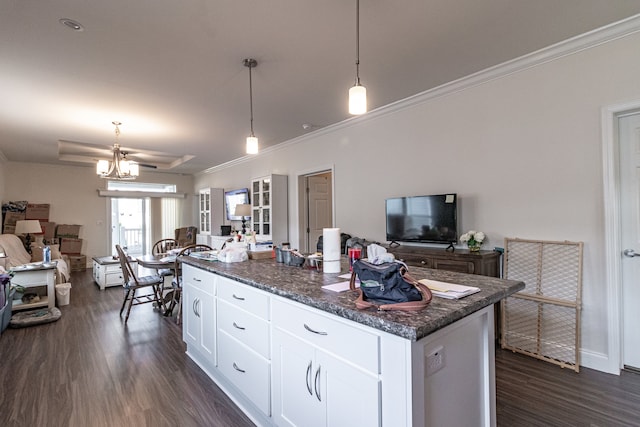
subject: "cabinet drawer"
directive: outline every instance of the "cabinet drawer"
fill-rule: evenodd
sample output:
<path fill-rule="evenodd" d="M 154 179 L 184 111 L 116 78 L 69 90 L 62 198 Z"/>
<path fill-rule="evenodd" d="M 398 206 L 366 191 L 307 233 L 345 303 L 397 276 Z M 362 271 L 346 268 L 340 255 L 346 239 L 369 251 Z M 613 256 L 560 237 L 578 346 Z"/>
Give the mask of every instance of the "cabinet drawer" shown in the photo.
<path fill-rule="evenodd" d="M 182 273 L 183 283 L 189 283 L 196 288 L 215 296 L 217 275 L 195 267 L 186 264 L 183 266 Z"/>
<path fill-rule="evenodd" d="M 225 376 L 261 410 L 265 415 L 270 416 L 270 362 L 248 348 L 223 331 L 218 336 L 218 369 Z"/>
<path fill-rule="evenodd" d="M 121 272 L 117 272 L 115 273 L 107 274 L 103 277 L 105 277 L 105 285 L 110 286 L 108 285 L 119 284 L 123 284 L 124 279 L 122 274 Z"/>
<path fill-rule="evenodd" d="M 248 347 L 254 350 L 262 356 L 268 359 L 270 358 L 270 341 L 269 322 L 253 315 L 221 299 L 218 299 L 218 317 L 217 321 L 218 329 L 225 332 L 239 341 Z"/>
<path fill-rule="evenodd" d="M 270 296 L 264 292 L 259 290 L 224 277 L 219 277 L 218 297 L 223 300 L 246 311 L 258 317 L 266 320 L 270 319 L 269 311 L 270 301 Z"/>
<path fill-rule="evenodd" d="M 273 326 L 285 331 L 322 349 L 338 357 L 376 374 L 379 373 L 379 336 L 375 333 L 361 328 L 335 317 L 320 312 L 314 309 L 276 299 L 273 300 L 273 316 L 272 320 Z"/>
<path fill-rule="evenodd" d="M 443 259 L 434 259 L 434 264 L 433 268 L 463 273 L 476 274 L 474 262 L 470 261 L 463 260 Z"/>
<path fill-rule="evenodd" d="M 409 266 L 418 266 L 428 268 L 434 268 L 432 258 L 423 257 L 414 255 L 396 254 L 396 257 L 400 260 L 404 262 Z"/>

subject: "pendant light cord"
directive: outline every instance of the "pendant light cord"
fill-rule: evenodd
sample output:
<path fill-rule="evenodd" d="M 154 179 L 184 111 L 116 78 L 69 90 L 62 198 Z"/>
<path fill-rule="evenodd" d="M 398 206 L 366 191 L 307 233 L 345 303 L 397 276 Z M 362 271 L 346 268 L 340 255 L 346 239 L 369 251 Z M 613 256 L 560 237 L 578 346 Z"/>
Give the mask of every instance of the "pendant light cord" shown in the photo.
<path fill-rule="evenodd" d="M 249 62 L 247 66 L 248 66 L 249 70 L 249 77 L 250 99 L 250 136 L 252 137 L 256 136 L 254 134 L 253 122 L 254 120 L 253 116 L 252 95 L 252 73 L 251 69 L 255 66 L 252 62 Z"/>
<path fill-rule="evenodd" d="M 359 68 L 359 28 L 359 0 L 356 0 L 356 79 L 355 84 L 356 86 L 360 86 Z"/>

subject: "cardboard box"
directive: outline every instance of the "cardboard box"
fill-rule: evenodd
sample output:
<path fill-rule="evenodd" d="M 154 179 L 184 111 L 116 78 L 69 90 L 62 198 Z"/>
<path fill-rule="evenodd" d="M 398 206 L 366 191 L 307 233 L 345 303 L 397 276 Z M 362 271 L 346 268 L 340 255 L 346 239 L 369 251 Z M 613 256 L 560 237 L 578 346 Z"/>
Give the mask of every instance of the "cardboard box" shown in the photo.
<path fill-rule="evenodd" d="M 76 255 L 80 255 L 82 251 L 82 247 L 83 239 L 67 238 L 61 238 L 60 248 L 60 252 L 63 254 Z"/>
<path fill-rule="evenodd" d="M 70 267 L 70 271 L 75 272 L 80 271 L 84 271 L 86 268 L 86 256 L 84 255 L 68 255 Z"/>
<path fill-rule="evenodd" d="M 61 224 L 57 226 L 56 233 L 56 237 L 63 238 L 72 238 L 76 239 L 79 238 L 79 234 L 81 225 L 71 225 Z"/>
<path fill-rule="evenodd" d="M 42 229 L 43 233 L 38 235 L 42 237 L 46 240 L 52 239 L 55 235 L 56 223 L 52 222 L 40 221 L 40 225 Z"/>
<path fill-rule="evenodd" d="M 248 255 L 249 259 L 255 260 L 258 259 L 267 259 L 275 257 L 274 253 L 271 251 L 248 251 Z"/>
<path fill-rule="evenodd" d="M 7 226 L 11 226 L 15 227 L 17 221 L 26 219 L 25 218 L 25 213 L 23 212 L 17 212 L 7 211 L 4 215 L 4 225 Z"/>
<path fill-rule="evenodd" d="M 49 216 L 50 204 L 33 204 L 29 203 L 26 208 L 26 212 L 25 219 L 35 219 L 45 221 L 49 221 Z"/>

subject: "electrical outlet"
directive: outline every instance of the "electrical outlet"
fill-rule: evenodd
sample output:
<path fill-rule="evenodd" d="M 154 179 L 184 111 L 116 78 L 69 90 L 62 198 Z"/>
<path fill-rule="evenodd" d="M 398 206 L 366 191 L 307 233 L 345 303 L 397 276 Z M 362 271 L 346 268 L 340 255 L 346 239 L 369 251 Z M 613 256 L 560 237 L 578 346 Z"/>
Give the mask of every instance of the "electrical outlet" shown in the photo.
<path fill-rule="evenodd" d="M 439 346 L 430 353 L 426 358 L 425 375 L 430 376 L 434 374 L 440 370 L 445 367 L 445 355 L 443 346 Z"/>

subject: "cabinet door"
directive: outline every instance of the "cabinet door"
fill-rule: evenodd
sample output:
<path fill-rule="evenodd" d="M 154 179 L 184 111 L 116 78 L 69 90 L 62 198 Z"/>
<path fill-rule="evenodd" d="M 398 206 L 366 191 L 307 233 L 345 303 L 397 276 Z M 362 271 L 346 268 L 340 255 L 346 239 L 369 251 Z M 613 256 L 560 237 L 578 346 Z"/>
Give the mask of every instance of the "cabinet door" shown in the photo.
<path fill-rule="evenodd" d="M 183 331 L 183 339 L 188 345 L 193 346 L 215 364 L 215 343 L 216 339 L 215 328 L 215 314 L 214 310 L 215 302 L 213 296 L 199 289 L 186 282 L 183 287 L 183 320 L 184 324 Z"/>
<path fill-rule="evenodd" d="M 253 231 L 257 234 L 265 236 L 271 234 L 271 206 L 272 194 L 271 177 L 265 177 L 252 181 L 252 215 Z"/>
<path fill-rule="evenodd" d="M 326 426 L 379 426 L 381 417 L 380 406 L 380 386 L 378 378 L 366 373 L 355 367 L 325 352 L 317 351 L 316 362 L 314 373 L 314 394 L 319 397 L 326 405 Z"/>
<path fill-rule="evenodd" d="M 273 374 L 273 416 L 276 424 L 280 426 L 319 427 L 327 424 L 325 406 L 326 399 L 316 398 L 314 386 L 315 376 L 315 365 L 314 360 L 315 348 L 304 342 L 278 329 L 273 330 L 273 356 L 272 360 Z M 319 393 L 324 388 L 318 388 Z M 355 425 L 364 425 L 357 422 Z M 323 374 L 321 369 L 319 375 Z"/>

